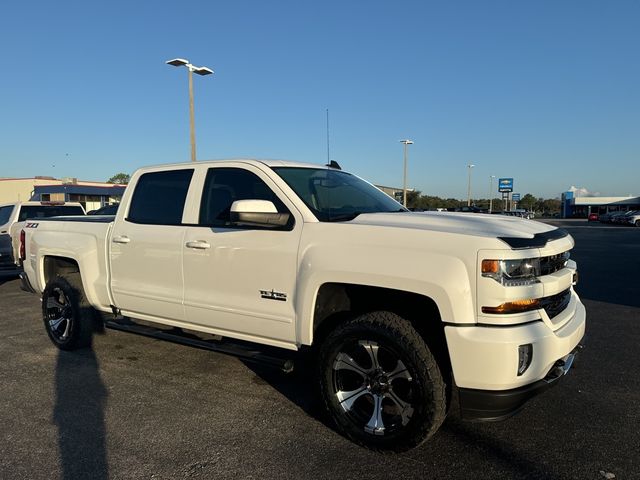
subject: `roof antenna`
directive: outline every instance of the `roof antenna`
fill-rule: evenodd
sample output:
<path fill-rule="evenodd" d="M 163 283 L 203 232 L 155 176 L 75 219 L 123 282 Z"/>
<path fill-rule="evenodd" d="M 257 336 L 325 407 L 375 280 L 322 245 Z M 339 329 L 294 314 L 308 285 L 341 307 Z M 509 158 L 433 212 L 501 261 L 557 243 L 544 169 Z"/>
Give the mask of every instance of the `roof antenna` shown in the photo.
<path fill-rule="evenodd" d="M 330 168 L 341 170 L 341 168 L 339 164 L 335 161 L 334 160 L 330 160 L 330 147 L 329 124 L 329 111 L 327 107 L 326 112 L 326 122 L 327 144 L 327 162 L 329 162 L 325 165 Z"/>
<path fill-rule="evenodd" d="M 327 159 L 328 165 L 330 162 L 330 146 L 329 125 L 329 110 L 327 107 L 326 112 L 326 126 L 327 146 Z"/>

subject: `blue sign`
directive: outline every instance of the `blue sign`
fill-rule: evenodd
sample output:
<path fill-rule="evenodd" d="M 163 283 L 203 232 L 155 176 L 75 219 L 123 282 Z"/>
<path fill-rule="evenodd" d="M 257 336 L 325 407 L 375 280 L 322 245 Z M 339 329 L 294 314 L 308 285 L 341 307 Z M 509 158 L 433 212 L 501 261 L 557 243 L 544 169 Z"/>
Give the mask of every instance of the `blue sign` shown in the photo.
<path fill-rule="evenodd" d="M 513 190 L 513 178 L 500 178 L 498 182 L 498 191 L 501 192 L 512 192 Z"/>
<path fill-rule="evenodd" d="M 521 197 L 520 193 L 513 193 L 511 197 L 512 201 L 517 202 L 519 202 L 521 198 Z"/>

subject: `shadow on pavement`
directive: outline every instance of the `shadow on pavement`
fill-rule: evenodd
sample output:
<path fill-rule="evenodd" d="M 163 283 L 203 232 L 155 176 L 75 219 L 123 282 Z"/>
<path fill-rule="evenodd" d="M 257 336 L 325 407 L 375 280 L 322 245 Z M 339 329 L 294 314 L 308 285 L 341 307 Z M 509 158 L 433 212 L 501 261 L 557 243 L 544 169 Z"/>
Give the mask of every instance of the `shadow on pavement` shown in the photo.
<path fill-rule="evenodd" d="M 269 385 L 306 413 L 309 416 L 331 428 L 324 415 L 317 397 L 315 384 L 313 383 L 314 375 L 308 360 L 303 354 L 298 357 L 294 358 L 295 366 L 293 372 L 288 374 L 274 368 L 267 367 L 257 363 L 243 361 L 246 367 L 250 369 L 255 374 L 258 381 Z"/>
<path fill-rule="evenodd" d="M 557 477 L 549 471 L 549 467 L 527 458 L 520 452 L 515 449 L 506 442 L 486 435 L 473 428 L 472 424 L 466 424 L 459 420 L 449 418 L 442 426 L 443 430 L 453 435 L 457 442 L 464 445 L 468 448 L 480 453 L 482 457 L 491 458 L 493 462 L 500 465 L 505 469 L 510 471 L 509 478 L 521 478 L 552 479 Z"/>
<path fill-rule="evenodd" d="M 95 480 L 108 479 L 109 473 L 106 445 L 106 432 L 104 415 L 108 393 L 99 373 L 99 364 L 93 348 L 71 352 L 59 350 L 56 364 L 55 385 L 56 398 L 53 414 L 53 420 L 58 430 L 58 443 L 63 480 L 91 479 Z M 96 322 L 95 332 L 102 332 L 103 328 Z M 87 314 L 94 315 L 92 310 Z"/>

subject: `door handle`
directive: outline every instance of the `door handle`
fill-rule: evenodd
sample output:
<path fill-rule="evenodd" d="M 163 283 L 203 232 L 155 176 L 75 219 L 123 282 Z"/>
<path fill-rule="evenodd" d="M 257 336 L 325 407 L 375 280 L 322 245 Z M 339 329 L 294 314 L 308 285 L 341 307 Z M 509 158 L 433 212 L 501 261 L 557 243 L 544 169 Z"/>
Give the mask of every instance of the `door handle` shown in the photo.
<path fill-rule="evenodd" d="M 211 247 L 209 243 L 205 241 L 190 241 L 186 243 L 186 248 L 205 250 L 203 249 L 208 249 Z"/>
<path fill-rule="evenodd" d="M 122 235 L 123 236 L 116 236 L 112 238 L 112 242 L 116 243 L 125 244 L 129 243 L 130 242 L 130 238 L 126 236 Z"/>

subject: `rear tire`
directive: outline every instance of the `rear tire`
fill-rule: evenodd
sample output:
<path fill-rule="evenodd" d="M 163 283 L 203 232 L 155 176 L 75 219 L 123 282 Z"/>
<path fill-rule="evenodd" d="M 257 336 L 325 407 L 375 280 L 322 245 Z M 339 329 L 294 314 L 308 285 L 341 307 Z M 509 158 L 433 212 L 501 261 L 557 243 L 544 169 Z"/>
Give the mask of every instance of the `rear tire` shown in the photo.
<path fill-rule="evenodd" d="M 380 311 L 365 314 L 340 325 L 328 335 L 320 346 L 317 370 L 321 395 L 327 414 L 340 433 L 359 444 L 375 450 L 405 451 L 422 443 L 432 436 L 444 421 L 446 414 L 446 400 L 445 385 L 439 368 L 427 345 L 409 322 L 390 312 Z"/>
<path fill-rule="evenodd" d="M 43 320 L 47 333 L 53 344 L 62 350 L 73 350 L 90 347 L 97 317 L 95 311 L 86 299 L 83 289 L 81 279 L 78 272 L 64 277 L 58 276 L 48 282 L 43 293 L 42 300 Z"/>

